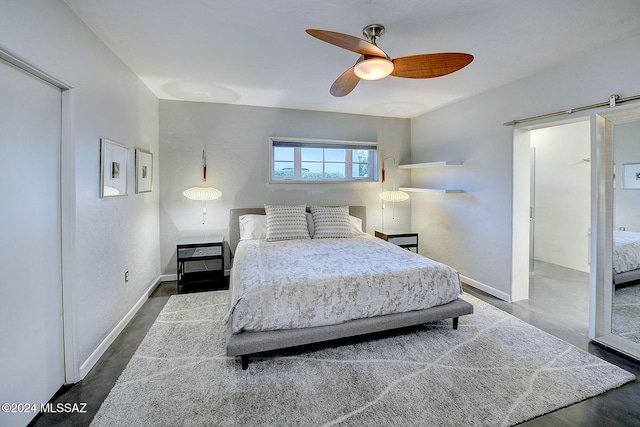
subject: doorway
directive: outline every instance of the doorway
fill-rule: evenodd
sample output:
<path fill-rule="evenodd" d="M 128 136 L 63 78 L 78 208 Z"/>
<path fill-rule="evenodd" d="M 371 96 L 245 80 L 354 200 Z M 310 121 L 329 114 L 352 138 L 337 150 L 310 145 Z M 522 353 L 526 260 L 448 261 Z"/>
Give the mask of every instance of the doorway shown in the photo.
<path fill-rule="evenodd" d="M 0 169 L 2 173 L 2 208 L 0 212 L 0 254 L 0 268 L 4 271 L 0 304 L 0 338 L 2 344 L 2 365 L 0 369 L 0 401 L 20 403 L 46 403 L 65 382 L 65 366 L 62 277 L 62 201 L 61 192 L 62 120 L 63 98 L 61 89 L 33 74 L 0 59 L 0 129 Z M 40 408 L 34 412 L 0 413 L 0 425 L 25 425 L 36 415 Z"/>
<path fill-rule="evenodd" d="M 584 305 L 579 308 L 581 318 L 588 319 L 588 290 L 590 263 L 591 174 L 590 149 L 590 125 L 589 116 L 568 121 L 544 124 L 533 127 L 516 129 L 514 133 L 513 239 L 512 282 L 512 301 L 525 300 L 533 297 L 534 286 L 537 300 L 544 300 L 550 292 L 584 300 Z M 575 293 L 585 293 L 581 297 Z M 536 277 L 539 282 L 536 287 Z"/>

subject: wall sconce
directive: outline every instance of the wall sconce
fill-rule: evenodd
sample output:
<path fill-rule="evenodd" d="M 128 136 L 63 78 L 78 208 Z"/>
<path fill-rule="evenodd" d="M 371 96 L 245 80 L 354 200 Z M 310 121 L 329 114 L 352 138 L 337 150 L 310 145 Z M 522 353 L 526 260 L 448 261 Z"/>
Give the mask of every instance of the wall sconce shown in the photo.
<path fill-rule="evenodd" d="M 407 193 L 402 191 L 396 190 L 396 177 L 397 167 L 396 167 L 393 174 L 393 190 L 388 191 L 384 191 L 378 195 L 384 201 L 393 203 L 406 201 L 410 197 Z M 386 175 L 386 171 L 384 165 L 386 160 L 392 159 L 394 163 L 394 167 L 396 165 L 396 161 L 394 157 L 388 157 L 383 160 L 382 178 L 382 182 L 385 182 Z"/>
<path fill-rule="evenodd" d="M 405 192 L 397 190 L 390 191 L 385 191 L 379 194 L 379 197 L 384 201 L 393 203 L 406 201 L 410 196 Z"/>
<path fill-rule="evenodd" d="M 222 192 L 216 188 L 210 187 L 191 187 L 183 192 L 183 195 L 189 199 L 193 200 L 202 201 L 207 201 L 214 200 L 222 196 Z"/>
<path fill-rule="evenodd" d="M 384 165 L 386 160 L 392 159 L 395 167 L 393 175 L 393 190 L 384 191 L 378 195 L 384 202 L 390 202 L 393 203 L 392 219 L 395 219 L 395 203 L 401 202 L 405 201 L 409 199 L 409 194 L 403 191 L 396 190 L 396 174 L 397 170 L 396 161 L 394 157 L 388 157 L 383 160 L 382 181 L 384 184 L 386 176 L 385 169 Z M 382 210 L 383 208 L 382 219 L 382 226 L 384 231 L 384 204 L 383 202 Z"/>
<path fill-rule="evenodd" d="M 206 201 L 216 200 L 222 196 L 222 192 L 216 188 L 206 186 L 206 153 L 203 149 L 202 157 L 203 161 L 203 186 L 193 187 L 189 188 L 182 193 L 187 198 L 191 200 L 202 201 L 203 203 L 202 217 L 202 221 L 203 227 L 205 223 L 206 207 Z"/>

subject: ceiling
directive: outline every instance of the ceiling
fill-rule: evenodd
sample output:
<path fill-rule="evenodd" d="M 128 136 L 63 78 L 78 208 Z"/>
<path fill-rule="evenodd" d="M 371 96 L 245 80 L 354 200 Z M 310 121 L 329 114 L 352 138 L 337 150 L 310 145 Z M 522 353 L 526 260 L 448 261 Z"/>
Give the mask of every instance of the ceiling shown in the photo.
<path fill-rule="evenodd" d="M 73 10 L 141 79 L 159 99 L 165 99 L 289 108 L 409 118 L 522 78 L 587 51 L 608 45 L 640 34 L 640 4 L 639 0 L 575 1 L 541 0 L 297 0 L 64 0 Z M 329 89 L 334 80 L 357 60 L 358 54 L 325 43 L 306 34 L 305 28 L 320 28 L 362 37 L 362 28 L 371 23 L 381 23 L 387 30 L 377 44 L 392 58 L 425 53 L 464 52 L 473 54 L 476 58 L 469 66 L 455 73 L 439 78 L 419 80 L 388 77 L 379 81 L 361 81 L 352 93 L 342 98 L 331 97 Z"/>

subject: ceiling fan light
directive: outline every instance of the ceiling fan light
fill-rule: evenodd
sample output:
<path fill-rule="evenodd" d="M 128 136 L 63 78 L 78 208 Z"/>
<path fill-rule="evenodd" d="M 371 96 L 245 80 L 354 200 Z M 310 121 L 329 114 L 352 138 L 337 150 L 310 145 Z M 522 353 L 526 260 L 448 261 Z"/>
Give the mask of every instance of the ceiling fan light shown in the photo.
<path fill-rule="evenodd" d="M 355 74 L 360 78 L 366 80 L 378 80 L 388 76 L 393 72 L 394 66 L 392 62 L 385 58 L 369 58 L 371 59 L 366 59 L 356 64 L 354 68 Z"/>

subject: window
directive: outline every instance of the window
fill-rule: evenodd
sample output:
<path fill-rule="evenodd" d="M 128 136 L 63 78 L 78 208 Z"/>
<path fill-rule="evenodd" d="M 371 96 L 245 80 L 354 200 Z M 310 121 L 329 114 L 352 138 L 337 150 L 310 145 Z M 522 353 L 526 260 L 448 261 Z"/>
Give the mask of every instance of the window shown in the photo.
<path fill-rule="evenodd" d="M 336 141 L 278 138 L 270 138 L 270 150 L 271 154 L 270 169 L 270 182 L 324 182 L 377 181 L 378 157 L 378 143 L 347 141 Z"/>

